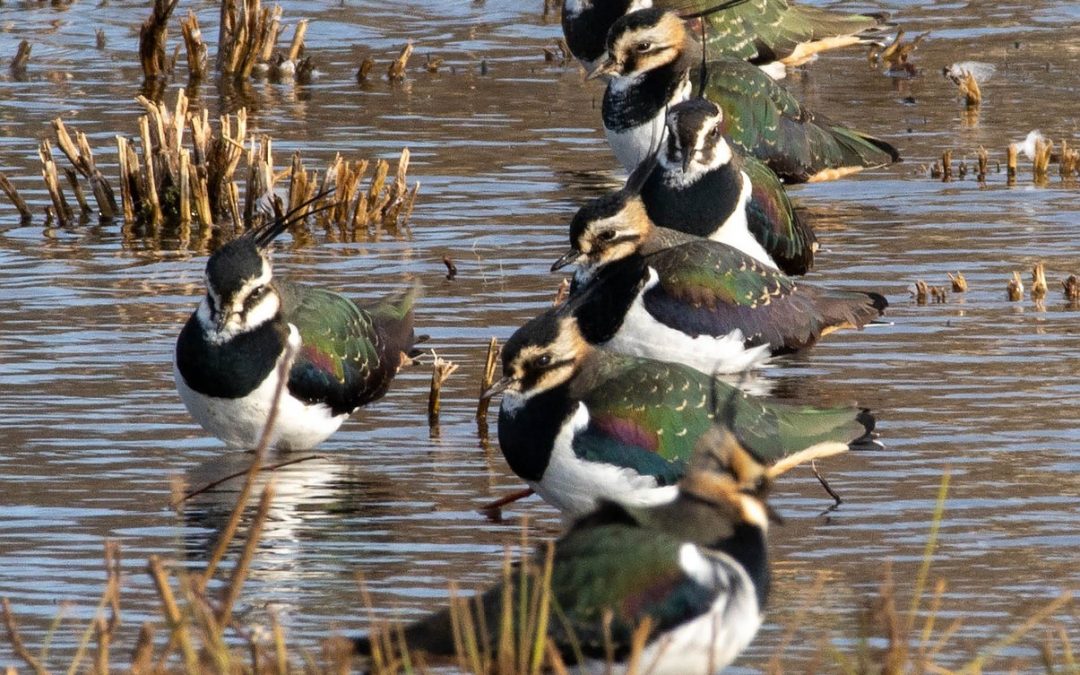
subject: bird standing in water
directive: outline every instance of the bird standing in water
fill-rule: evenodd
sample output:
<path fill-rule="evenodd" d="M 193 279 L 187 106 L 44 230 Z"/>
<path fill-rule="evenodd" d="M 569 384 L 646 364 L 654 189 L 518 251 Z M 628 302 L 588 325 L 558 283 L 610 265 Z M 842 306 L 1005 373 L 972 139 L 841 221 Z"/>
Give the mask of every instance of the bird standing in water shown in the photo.
<path fill-rule="evenodd" d="M 268 250 L 274 239 L 287 229 L 292 221 L 304 218 L 309 204 L 290 214 L 283 214 L 223 245 L 209 257 L 205 272 L 206 294 L 181 331 L 176 344 L 174 370 L 177 389 L 189 412 L 202 427 L 232 448 L 255 449 L 271 414 L 283 360 L 294 353 L 270 439 L 273 447 L 295 450 L 312 448 L 327 438 L 358 408 L 383 396 L 414 343 L 413 304 L 419 290 L 415 287 L 361 306 L 334 292 L 285 281 L 274 276 Z"/>

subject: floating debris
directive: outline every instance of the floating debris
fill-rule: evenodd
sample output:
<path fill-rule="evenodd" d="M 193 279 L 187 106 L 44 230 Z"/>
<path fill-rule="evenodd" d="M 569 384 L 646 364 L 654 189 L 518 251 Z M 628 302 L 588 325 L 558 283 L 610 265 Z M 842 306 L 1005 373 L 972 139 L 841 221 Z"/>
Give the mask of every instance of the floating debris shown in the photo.
<path fill-rule="evenodd" d="M 968 285 L 966 280 L 962 273 L 958 271 L 955 276 L 951 273 L 947 273 L 950 280 L 953 292 L 962 293 L 968 291 Z"/>
<path fill-rule="evenodd" d="M 427 72 L 434 74 L 438 72 L 445 59 L 438 57 L 433 57 L 429 52 L 425 58 L 425 62 L 424 67 Z"/>
<path fill-rule="evenodd" d="M 442 261 L 447 269 L 446 279 L 449 281 L 453 281 L 456 276 L 458 271 L 455 264 L 449 256 L 443 256 Z"/>
<path fill-rule="evenodd" d="M 1014 271 L 1012 277 L 1007 286 L 1007 296 L 1010 301 L 1016 302 L 1022 300 L 1024 291 L 1024 288 L 1021 277 L 1020 272 Z"/>
<path fill-rule="evenodd" d="M 1044 299 L 1047 293 L 1048 289 L 1045 273 L 1044 263 L 1040 261 L 1033 266 L 1032 274 L 1031 296 L 1033 300 L 1038 301 Z"/>
<path fill-rule="evenodd" d="M 930 287 L 930 293 L 934 303 L 942 304 L 947 302 L 947 290 L 942 286 Z"/>

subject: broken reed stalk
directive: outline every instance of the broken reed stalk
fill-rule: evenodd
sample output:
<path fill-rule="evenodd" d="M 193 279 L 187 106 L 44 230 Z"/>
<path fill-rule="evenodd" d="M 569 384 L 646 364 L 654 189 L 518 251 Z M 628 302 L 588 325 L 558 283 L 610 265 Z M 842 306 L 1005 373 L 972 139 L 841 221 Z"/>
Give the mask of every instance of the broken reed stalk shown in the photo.
<path fill-rule="evenodd" d="M 946 272 L 950 280 L 953 291 L 959 293 L 966 292 L 968 289 L 967 281 L 962 273 L 958 271 L 955 277 L 952 273 Z"/>
<path fill-rule="evenodd" d="M 46 138 L 39 147 L 39 156 L 42 162 L 42 175 L 53 206 L 55 216 L 60 226 L 67 226 L 72 222 L 73 214 L 64 196 L 59 183 L 58 171 L 52 155 L 51 144 Z"/>
<path fill-rule="evenodd" d="M 180 610 L 169 582 L 169 576 L 160 558 L 156 555 L 151 555 L 147 565 L 148 572 L 154 582 L 161 605 L 163 616 L 170 631 L 170 641 L 174 640 L 179 645 L 187 672 L 199 672 L 199 661 L 186 620 Z"/>
<path fill-rule="evenodd" d="M 1061 144 L 1059 167 L 1059 174 L 1063 180 L 1070 180 L 1074 178 L 1080 169 L 1080 151 L 1070 148 L 1066 139 L 1062 139 Z"/>
<path fill-rule="evenodd" d="M 407 63 L 413 51 L 413 46 L 410 40 L 402 49 L 397 58 L 391 64 L 388 69 L 387 76 L 390 81 L 399 81 L 404 80 Z"/>
<path fill-rule="evenodd" d="M 1036 301 L 1040 301 L 1044 299 L 1048 291 L 1047 281 L 1046 280 L 1044 263 L 1040 261 L 1033 266 L 1032 273 L 1032 283 L 1030 291 L 1032 300 Z"/>
<path fill-rule="evenodd" d="M 33 213 L 6 175 L 0 172 L 0 188 L 5 194 L 19 212 L 21 220 L 25 222 L 32 219 Z"/>
<path fill-rule="evenodd" d="M 248 80 L 257 64 L 268 60 L 280 35 L 282 11 L 280 7 L 263 8 L 259 0 L 225 0 L 221 7 L 221 19 L 218 43 L 217 71 L 230 76 L 236 81 Z"/>
<path fill-rule="evenodd" d="M 1047 179 L 1050 160 L 1052 151 L 1054 146 L 1053 142 L 1047 139 L 1037 139 L 1035 147 L 1035 155 L 1033 159 L 1033 178 L 1035 182 L 1045 182 Z"/>
<path fill-rule="evenodd" d="M 980 146 L 978 150 L 977 159 L 978 163 L 977 174 L 977 180 L 981 183 L 985 183 L 985 181 L 988 169 L 988 152 L 984 147 Z"/>
<path fill-rule="evenodd" d="M 1010 144 L 1007 149 L 1007 181 L 1009 185 L 1015 184 L 1017 175 L 1017 165 L 1019 149 L 1016 144 Z"/>
<path fill-rule="evenodd" d="M 304 46 L 304 40 L 308 26 L 308 19 L 303 19 L 298 22 L 288 51 L 287 60 L 295 62 L 299 58 Z"/>
<path fill-rule="evenodd" d="M 171 15 L 178 3 L 178 0 L 154 0 L 153 11 L 140 28 L 139 49 L 140 61 L 144 75 L 144 87 L 150 90 L 155 90 L 153 85 L 164 80 L 171 69 L 168 63 L 166 54 L 168 23 Z"/>
<path fill-rule="evenodd" d="M 953 176 L 952 159 L 952 149 L 948 149 L 943 152 L 942 159 L 942 165 L 943 169 L 942 178 L 942 182 L 950 182 Z"/>
<path fill-rule="evenodd" d="M 20 40 L 16 54 L 9 66 L 12 73 L 16 75 L 25 75 L 26 68 L 31 54 L 32 47 L 28 40 Z"/>
<path fill-rule="evenodd" d="M 458 368 L 458 365 L 443 359 L 433 352 L 434 360 L 429 394 L 428 411 L 428 419 L 430 428 L 438 425 L 441 406 L 441 390 L 443 385 Z"/>
<path fill-rule="evenodd" d="M 186 50 L 189 78 L 189 84 L 194 84 L 202 80 L 207 75 L 208 61 L 208 52 L 207 47 L 203 40 L 198 20 L 193 10 L 189 10 L 188 15 L 179 23 Z"/>
<path fill-rule="evenodd" d="M 93 194 L 98 208 L 99 216 L 102 220 L 110 220 L 114 218 L 118 210 L 114 193 L 111 186 L 96 165 L 87 137 L 84 133 L 76 131 L 74 141 L 61 117 L 51 121 L 56 137 L 58 146 L 78 173 L 89 182 Z"/>
<path fill-rule="evenodd" d="M 975 77 L 970 71 L 966 71 L 958 86 L 961 94 L 965 100 L 966 107 L 970 109 L 977 108 L 981 105 L 982 97 L 981 90 Z"/>
<path fill-rule="evenodd" d="M 1022 300 L 1024 291 L 1024 288 L 1020 272 L 1014 271 L 1010 280 L 1007 285 L 1007 296 L 1009 300 L 1014 302 Z"/>
<path fill-rule="evenodd" d="M 476 415 L 476 421 L 481 424 L 486 423 L 490 401 L 490 397 L 485 396 L 486 391 L 491 388 L 495 381 L 496 369 L 501 349 L 497 338 L 492 337 L 489 342 L 484 369 L 480 386 L 479 397 Z"/>

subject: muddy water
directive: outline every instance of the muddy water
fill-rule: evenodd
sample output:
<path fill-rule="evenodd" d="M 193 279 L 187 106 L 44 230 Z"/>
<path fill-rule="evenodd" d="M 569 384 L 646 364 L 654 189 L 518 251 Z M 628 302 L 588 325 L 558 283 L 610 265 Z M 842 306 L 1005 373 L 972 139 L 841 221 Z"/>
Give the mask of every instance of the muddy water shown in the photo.
<path fill-rule="evenodd" d="M 772 533 L 776 577 L 769 620 L 741 665 L 761 669 L 782 644 L 785 668 L 802 671 L 826 641 L 853 653 L 863 601 L 880 583 L 885 562 L 892 560 L 901 606 L 907 606 L 943 470 L 953 479 L 932 575 L 947 580 L 938 626 L 961 621 L 939 659 L 956 666 L 1061 593 L 1080 584 L 1080 439 L 1075 414 L 1080 398 L 1080 312 L 1063 301 L 1058 280 L 1080 268 L 1075 240 L 1080 214 L 1078 185 L 1033 186 L 1025 159 L 1015 188 L 994 172 L 984 188 L 971 179 L 931 182 L 920 168 L 949 147 L 970 165 L 980 144 L 1003 164 L 1005 145 L 1035 128 L 1076 143 L 1079 10 L 1068 0 L 1009 2 L 895 1 L 837 4 L 891 11 L 911 33 L 933 31 L 915 56 L 925 75 L 912 81 L 887 79 L 856 52 L 828 56 L 788 82 L 814 109 L 896 141 L 908 161 L 847 180 L 791 190 L 815 222 L 825 248 L 812 279 L 888 293 L 892 325 L 832 337 L 810 353 L 776 363 L 765 375 L 785 399 L 823 403 L 857 401 L 876 410 L 886 449 L 830 460 L 824 471 L 847 503 L 823 516 L 828 500 L 807 470 L 784 479 L 774 500 L 787 522 Z M 318 457 L 277 472 L 277 496 L 241 609 L 257 624 L 275 610 L 298 643 L 312 649 L 330 632 L 364 629 L 356 578 L 363 575 L 379 613 L 408 618 L 445 601 L 447 579 L 480 586 L 496 577 L 504 546 L 518 541 L 526 517 L 536 538 L 557 532 L 554 513 L 534 498 L 493 524 L 475 513 L 476 506 L 519 487 L 497 450 L 480 441 L 472 414 L 487 339 L 504 337 L 547 304 L 558 280 L 546 271 L 565 243 L 565 227 L 577 204 L 618 182 L 599 127 L 599 87 L 582 81 L 577 66 L 545 63 L 541 51 L 560 35 L 535 2 L 283 3 L 287 20 L 311 18 L 308 42 L 322 75 L 309 87 L 255 83 L 239 92 L 204 85 L 195 99 L 214 115 L 247 104 L 255 132 L 272 134 L 280 165 L 297 149 L 313 168 L 334 156 L 394 158 L 404 144 L 412 150 L 411 178 L 423 183 L 410 237 L 358 243 L 283 244 L 275 257 L 279 273 L 360 296 L 382 293 L 417 275 L 426 288 L 417 319 L 437 353 L 462 365 L 445 390 L 441 427 L 432 433 L 426 424 L 427 369 L 404 371 L 386 399 L 364 411 L 318 450 Z M 173 389 L 170 360 L 173 340 L 200 293 L 203 254 L 122 239 L 116 225 L 55 228 L 38 221 L 23 226 L 5 200 L 0 212 L 0 595 L 10 600 L 28 641 L 39 645 L 56 616 L 65 616 L 53 640 L 53 653 L 70 653 L 102 589 L 102 541 L 116 538 L 124 551 L 125 631 L 156 615 L 152 587 L 141 566 L 150 553 L 197 568 L 213 544 L 235 494 L 230 483 L 175 511 L 169 507 L 174 476 L 199 486 L 244 466 L 246 456 L 226 453 L 188 418 Z M 139 76 L 135 45 L 145 3 L 117 0 L 58 8 L 31 1 L 0 6 L 0 53 L 6 61 L 24 36 L 34 44 L 26 82 L 0 72 L 0 164 L 39 213 L 45 210 L 35 146 L 58 115 L 89 135 L 107 172 L 115 169 L 114 134 L 135 135 Z M 384 65 L 410 37 L 417 47 L 416 66 L 429 53 L 446 59 L 437 75 L 413 68 L 405 84 L 355 83 L 356 65 L 369 53 Z M 967 116 L 938 70 L 964 58 L 997 64 L 979 116 Z M 1043 306 L 1005 301 L 1006 278 L 1046 260 L 1052 291 Z M 944 304 L 916 306 L 907 289 L 917 278 L 941 285 L 961 269 L 972 288 Z M 1024 640 L 991 666 L 1030 669 L 1037 663 L 1036 640 Z M 196 3 L 206 36 L 217 35 L 214 3 Z M 1080 645 L 1076 613 L 1054 619 Z M 456 260 L 459 277 L 445 280 L 442 256 Z M 106 35 L 105 49 L 95 48 L 95 27 Z M 0 662 L 14 662 L 5 642 Z M 810 592 L 823 574 L 825 591 Z"/>

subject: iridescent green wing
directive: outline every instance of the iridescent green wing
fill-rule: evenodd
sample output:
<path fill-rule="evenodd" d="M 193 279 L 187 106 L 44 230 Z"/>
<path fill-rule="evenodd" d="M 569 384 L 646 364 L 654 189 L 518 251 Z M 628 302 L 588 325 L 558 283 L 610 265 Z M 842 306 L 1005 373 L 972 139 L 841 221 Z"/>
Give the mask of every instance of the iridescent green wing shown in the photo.
<path fill-rule="evenodd" d="M 279 283 L 278 288 L 283 300 L 283 318 L 298 328 L 303 344 L 290 373 L 289 388 L 291 393 L 307 403 L 325 403 L 337 414 L 350 413 L 358 407 L 379 398 L 385 393 L 399 366 L 402 347 L 388 339 L 387 326 L 396 320 L 408 323 L 409 346 L 411 346 L 411 316 L 412 294 L 403 300 L 398 296 L 393 296 L 390 302 L 379 303 L 369 311 L 358 308 L 351 300 L 332 292 L 296 284 Z"/>
<path fill-rule="evenodd" d="M 825 408 L 791 405 L 751 396 L 733 389 L 727 389 L 727 399 L 718 398 L 716 402 L 716 419 L 733 431 L 743 445 L 749 449 L 762 463 L 771 464 L 784 457 L 816 444 L 828 441 L 849 444 L 862 442 L 869 439 L 876 421 L 870 413 L 852 406 Z"/>
<path fill-rule="evenodd" d="M 550 634 L 565 653 L 573 653 L 568 647 L 574 641 L 586 657 L 603 657 L 605 647 L 604 614 L 611 612 L 610 639 L 617 659 L 626 658 L 633 632 L 646 616 L 651 619 L 655 635 L 706 613 L 719 591 L 704 587 L 688 577 L 679 566 L 679 550 L 682 542 L 657 530 L 641 528 L 624 516 L 624 520 L 603 510 L 615 511 L 620 508 L 609 504 L 584 523 L 580 523 L 556 544 L 552 578 L 553 602 Z M 597 519 L 609 519 L 607 524 L 592 525 Z"/>
<path fill-rule="evenodd" d="M 885 16 L 878 14 L 847 14 L 801 5 L 794 5 L 784 0 L 749 0 L 729 8 L 705 16 L 707 45 L 710 56 L 729 56 L 757 63 L 766 63 L 784 59 L 791 55 L 799 45 L 814 41 L 844 36 L 875 36 L 887 24 Z M 721 0 L 661 0 L 655 5 L 687 15 L 698 13 L 721 4 Z M 696 20 L 692 27 L 697 35 L 699 30 Z M 839 42 L 834 46 L 844 46 L 846 42 Z M 856 37 L 852 42 L 861 41 Z"/>
<path fill-rule="evenodd" d="M 785 274 L 803 275 L 812 268 L 817 242 L 814 232 L 796 212 L 793 205 L 777 175 L 767 165 L 752 156 L 739 157 L 740 167 L 752 181 L 752 195 L 747 207 L 749 229 Z"/>
<path fill-rule="evenodd" d="M 802 106 L 788 91 L 758 68 L 744 61 L 727 58 L 708 62 L 704 95 L 721 107 L 724 113 L 723 130 L 739 150 L 764 162 L 785 182 L 804 182 L 825 169 L 857 168 L 885 165 L 897 160 L 900 154 L 888 143 L 857 131 L 836 125 L 824 118 L 816 117 Z"/>
<path fill-rule="evenodd" d="M 572 394 L 587 406 L 590 416 L 589 426 L 574 438 L 574 450 L 581 458 L 632 468 L 639 473 L 655 476 L 661 484 L 672 484 L 682 475 L 696 441 L 709 427 L 711 378 L 697 371 L 682 365 L 616 354 L 599 349 L 586 360 L 572 386 Z"/>

